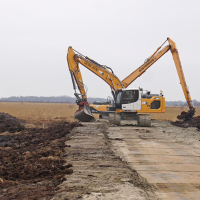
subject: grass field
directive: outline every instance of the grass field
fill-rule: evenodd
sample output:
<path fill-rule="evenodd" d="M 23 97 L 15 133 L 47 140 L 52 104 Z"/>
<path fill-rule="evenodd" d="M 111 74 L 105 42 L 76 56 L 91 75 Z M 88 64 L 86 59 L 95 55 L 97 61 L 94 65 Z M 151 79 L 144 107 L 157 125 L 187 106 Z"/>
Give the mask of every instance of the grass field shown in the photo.
<path fill-rule="evenodd" d="M 32 121 L 42 123 L 44 119 L 44 121 L 50 121 L 55 120 L 53 121 L 60 120 L 65 120 L 69 122 L 71 122 L 75 121 L 74 116 L 74 114 L 77 109 L 78 108 L 76 104 L 62 103 L 28 103 L 8 102 L 0 102 L 0 112 L 4 112 L 23 120 L 29 121 L 30 122 Z"/>
<path fill-rule="evenodd" d="M 4 112 L 23 120 L 29 121 L 30 122 L 32 121 L 42 123 L 44 119 L 44 121 L 50 121 L 55 120 L 53 121 L 65 120 L 71 122 L 75 121 L 74 116 L 74 114 L 78 107 L 76 104 L 62 103 L 30 103 L 0 102 L 0 112 Z M 166 107 L 166 112 L 164 113 L 158 113 L 160 114 L 152 113 L 151 115 L 152 119 L 166 120 L 170 120 L 173 121 L 177 120 L 176 116 L 180 114 L 183 111 L 187 111 L 189 107 Z M 196 115 L 200 115 L 200 107 L 196 107 Z"/>

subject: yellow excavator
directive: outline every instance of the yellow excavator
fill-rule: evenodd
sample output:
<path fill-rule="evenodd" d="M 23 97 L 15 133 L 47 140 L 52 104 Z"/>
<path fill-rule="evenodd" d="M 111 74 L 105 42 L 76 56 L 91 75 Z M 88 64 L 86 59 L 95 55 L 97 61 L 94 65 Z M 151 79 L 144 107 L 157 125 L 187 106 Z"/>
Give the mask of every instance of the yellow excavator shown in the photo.
<path fill-rule="evenodd" d="M 143 126 L 151 126 L 151 118 L 149 114 L 140 114 L 143 113 L 161 113 L 165 112 L 165 99 L 162 93 L 158 94 L 152 94 L 149 92 L 144 93 L 142 89 L 138 88 L 127 88 L 131 83 L 139 77 L 151 66 L 160 58 L 166 53 L 170 50 L 172 54 L 184 94 L 189 107 L 189 111 L 183 116 L 185 120 L 189 120 L 193 117 L 195 113 L 195 109 L 192 103 L 192 101 L 185 79 L 179 56 L 177 48 L 175 42 L 174 43 L 169 37 L 149 58 L 145 60 L 144 64 L 139 67 L 122 81 L 115 75 L 112 69 L 104 65 L 100 64 L 86 56 L 82 55 L 71 47 L 68 48 L 67 60 L 69 69 L 71 76 L 74 89 L 77 100 L 76 102 L 79 107 L 75 114 L 75 118 L 81 121 L 90 121 L 94 120 L 92 113 L 104 114 L 109 116 L 109 122 L 113 124 L 120 125 L 125 125 L 127 124 Z M 114 101 L 114 105 L 108 104 L 103 105 L 92 103 L 89 108 L 89 105 L 87 101 L 86 92 L 81 73 L 79 66 L 79 63 L 101 78 L 110 86 Z M 169 42 L 170 44 L 161 49 L 165 42 Z M 79 93 L 75 90 L 78 89 Z"/>

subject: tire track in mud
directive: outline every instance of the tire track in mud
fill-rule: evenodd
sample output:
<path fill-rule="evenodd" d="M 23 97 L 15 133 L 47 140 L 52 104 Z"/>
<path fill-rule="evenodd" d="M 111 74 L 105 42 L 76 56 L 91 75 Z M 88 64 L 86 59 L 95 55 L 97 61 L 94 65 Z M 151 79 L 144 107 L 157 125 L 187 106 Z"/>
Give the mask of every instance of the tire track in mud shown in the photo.
<path fill-rule="evenodd" d="M 194 149 L 193 146 L 200 143 L 198 138 L 199 132 L 195 128 L 185 129 L 173 126 L 168 122 L 164 122 L 154 121 L 152 127 L 147 128 L 139 127 L 110 127 L 108 137 L 113 140 L 113 145 L 115 148 L 116 154 L 120 156 L 129 165 L 131 169 L 135 169 L 143 177 L 154 187 L 154 191 L 159 198 L 168 200 L 169 199 L 193 199 L 195 200 L 200 198 L 200 171 L 199 167 L 200 161 L 199 150 L 200 150 L 199 146 Z M 187 144 L 189 140 L 192 144 Z"/>
<path fill-rule="evenodd" d="M 65 149 L 66 151 L 65 157 L 68 162 L 72 163 L 73 167 L 73 174 L 67 177 L 67 180 L 60 185 L 56 195 L 51 200 L 74 199 L 85 199 L 89 200 L 96 199 L 135 199 L 142 200 L 146 199 L 153 200 L 157 199 L 157 198 L 154 192 L 154 187 L 151 185 L 134 170 L 132 169 L 118 156 L 114 152 L 111 139 L 107 137 L 107 128 L 105 124 L 95 123 L 82 123 L 84 127 L 76 127 L 71 134 L 71 140 L 65 143 L 71 147 Z"/>

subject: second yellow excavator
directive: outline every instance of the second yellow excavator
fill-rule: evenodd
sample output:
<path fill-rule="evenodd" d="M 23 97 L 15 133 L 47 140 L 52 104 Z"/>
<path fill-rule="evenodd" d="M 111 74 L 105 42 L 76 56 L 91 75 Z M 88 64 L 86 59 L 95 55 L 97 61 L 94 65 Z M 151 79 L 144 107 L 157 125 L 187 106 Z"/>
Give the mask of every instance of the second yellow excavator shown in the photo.
<path fill-rule="evenodd" d="M 123 80 L 121 82 L 119 79 L 114 73 L 112 69 L 104 65 L 101 65 L 88 57 L 83 55 L 69 47 L 68 50 L 67 58 L 69 70 L 71 74 L 74 90 L 75 88 L 75 94 L 79 108 L 75 113 L 75 117 L 81 121 L 89 121 L 94 119 L 92 113 L 104 114 L 109 116 L 109 122 L 118 125 L 122 125 L 129 124 L 143 126 L 151 126 L 151 118 L 149 114 L 140 114 L 143 113 L 161 113 L 165 112 L 165 99 L 162 93 L 158 94 L 151 94 L 148 92 L 144 94 L 142 90 L 137 88 L 127 88 L 131 83 L 139 77 L 152 65 L 161 57 L 168 51 L 170 50 L 172 54 L 182 87 L 185 97 L 189 107 L 189 110 L 185 116 L 184 115 L 185 119 L 190 119 L 194 116 L 195 110 L 193 106 L 189 91 L 187 87 L 176 44 L 170 38 L 166 38 L 168 39 L 157 49 L 155 53 L 148 58 L 143 65 L 142 65 L 132 73 Z M 93 104 L 89 106 L 87 100 L 86 93 L 82 77 L 79 66 L 81 64 L 88 69 L 104 80 L 111 88 L 111 92 L 114 98 L 114 106 L 109 105 L 105 105 Z M 166 41 L 170 44 L 161 49 Z M 76 92 L 77 86 L 80 94 Z"/>

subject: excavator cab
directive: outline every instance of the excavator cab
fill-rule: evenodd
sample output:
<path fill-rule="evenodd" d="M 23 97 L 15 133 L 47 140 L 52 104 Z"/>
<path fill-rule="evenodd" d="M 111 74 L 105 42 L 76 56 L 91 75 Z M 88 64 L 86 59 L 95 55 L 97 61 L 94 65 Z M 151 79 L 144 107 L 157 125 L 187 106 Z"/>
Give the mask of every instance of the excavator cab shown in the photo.
<path fill-rule="evenodd" d="M 124 111 L 129 111 L 133 112 L 137 110 L 141 110 L 141 93 L 139 89 L 123 89 L 119 91 L 116 98 L 116 109 L 120 109 Z"/>

